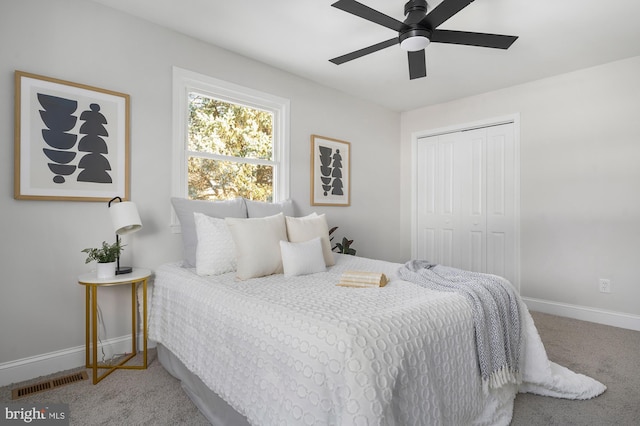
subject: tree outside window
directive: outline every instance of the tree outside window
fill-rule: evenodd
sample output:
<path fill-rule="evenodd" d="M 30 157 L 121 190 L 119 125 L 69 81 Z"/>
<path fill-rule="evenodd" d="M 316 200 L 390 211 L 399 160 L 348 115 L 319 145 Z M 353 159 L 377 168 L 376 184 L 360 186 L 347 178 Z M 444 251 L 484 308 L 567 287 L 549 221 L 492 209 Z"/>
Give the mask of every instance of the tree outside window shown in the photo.
<path fill-rule="evenodd" d="M 270 202 L 274 200 L 274 174 L 277 164 L 274 160 L 274 114 L 268 111 L 222 100 L 195 92 L 188 92 L 188 141 L 187 145 L 188 181 L 188 197 L 192 199 L 217 200 L 232 199 L 237 197 Z"/>

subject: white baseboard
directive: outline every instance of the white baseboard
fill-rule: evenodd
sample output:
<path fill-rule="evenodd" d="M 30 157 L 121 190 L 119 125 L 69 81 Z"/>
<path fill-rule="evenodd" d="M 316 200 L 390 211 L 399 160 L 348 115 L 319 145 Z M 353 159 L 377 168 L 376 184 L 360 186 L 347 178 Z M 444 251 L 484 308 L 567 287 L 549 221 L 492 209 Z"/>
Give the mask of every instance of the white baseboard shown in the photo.
<path fill-rule="evenodd" d="M 21 359 L 0 364 L 0 386 L 5 386 L 11 384 L 62 371 L 80 367 L 85 365 L 86 358 L 85 345 L 70 348 Z M 128 335 L 103 341 L 98 350 L 98 359 L 102 360 L 102 352 L 104 349 L 105 359 L 110 359 L 113 355 L 131 351 L 131 335 Z M 137 340 L 138 343 L 142 342 L 141 335 Z M 140 343 L 138 350 L 142 350 Z"/>
<path fill-rule="evenodd" d="M 581 306 L 562 303 L 539 299 L 523 297 L 522 299 L 530 310 L 555 315 L 612 326 L 622 328 L 640 331 L 640 316 L 636 315 Z"/>

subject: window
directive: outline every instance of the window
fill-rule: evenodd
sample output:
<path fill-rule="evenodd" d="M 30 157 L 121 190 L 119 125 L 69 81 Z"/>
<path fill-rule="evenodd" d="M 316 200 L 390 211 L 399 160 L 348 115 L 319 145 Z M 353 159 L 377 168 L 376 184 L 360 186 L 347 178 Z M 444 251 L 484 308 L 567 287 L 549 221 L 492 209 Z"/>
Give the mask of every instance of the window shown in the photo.
<path fill-rule="evenodd" d="M 240 197 L 263 201 L 281 201 L 289 197 L 288 165 L 289 100 L 281 98 L 178 68 L 174 68 L 174 182 L 173 195 L 193 199 L 219 200 Z"/>

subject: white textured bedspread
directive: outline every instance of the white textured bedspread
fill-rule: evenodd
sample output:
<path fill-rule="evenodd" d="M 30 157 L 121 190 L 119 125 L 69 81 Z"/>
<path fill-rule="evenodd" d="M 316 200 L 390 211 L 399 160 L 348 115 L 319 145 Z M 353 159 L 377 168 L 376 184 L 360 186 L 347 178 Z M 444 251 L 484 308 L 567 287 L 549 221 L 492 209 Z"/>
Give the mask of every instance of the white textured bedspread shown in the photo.
<path fill-rule="evenodd" d="M 290 278 L 279 275 L 237 282 L 232 273 L 204 278 L 175 264 L 163 265 L 156 272 L 148 336 L 170 350 L 209 387 L 255 425 L 501 425 L 510 423 L 517 386 L 509 385 L 483 393 L 475 351 L 471 308 L 462 296 L 428 290 L 396 278 L 399 264 L 338 255 L 336 265 L 327 272 Z M 587 376 L 578 375 L 549 362 L 529 314 L 524 307 L 525 353 L 523 373 L 525 390 L 556 396 L 587 398 L 601 393 L 605 387 Z M 341 273 L 348 269 L 384 272 L 392 281 L 383 288 L 349 288 L 336 286 Z"/>

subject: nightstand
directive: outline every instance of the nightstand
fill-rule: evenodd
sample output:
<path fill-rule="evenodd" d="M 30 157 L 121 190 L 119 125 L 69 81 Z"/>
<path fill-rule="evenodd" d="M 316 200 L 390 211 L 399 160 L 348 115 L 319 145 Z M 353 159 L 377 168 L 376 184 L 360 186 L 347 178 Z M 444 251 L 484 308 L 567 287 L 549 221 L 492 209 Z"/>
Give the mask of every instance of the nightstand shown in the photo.
<path fill-rule="evenodd" d="M 79 284 L 85 286 L 86 292 L 86 367 L 93 369 L 93 384 L 96 384 L 108 375 L 117 369 L 147 369 L 147 282 L 152 273 L 149 269 L 135 268 L 131 273 L 118 275 L 110 278 L 98 279 L 95 272 L 83 274 L 78 277 Z M 98 287 L 110 287 L 131 284 L 132 346 L 132 353 L 115 365 L 98 365 L 97 357 L 98 341 L 97 324 L 98 298 Z M 137 333 L 136 321 L 137 315 L 137 294 L 136 289 L 138 284 L 142 285 L 143 294 L 142 298 L 143 314 L 143 365 L 125 365 L 130 359 L 137 355 L 136 337 Z M 109 369 L 102 375 L 98 377 L 98 369 Z"/>

